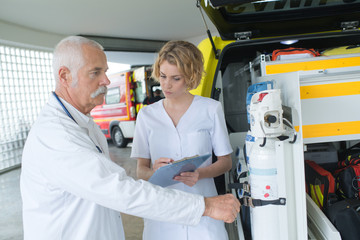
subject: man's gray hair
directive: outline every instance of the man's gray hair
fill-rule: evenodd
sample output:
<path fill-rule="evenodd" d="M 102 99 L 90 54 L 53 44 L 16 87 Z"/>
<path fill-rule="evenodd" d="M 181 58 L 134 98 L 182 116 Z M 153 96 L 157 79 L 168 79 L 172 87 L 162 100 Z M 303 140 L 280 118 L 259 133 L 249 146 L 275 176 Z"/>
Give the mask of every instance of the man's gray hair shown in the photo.
<path fill-rule="evenodd" d="M 62 66 L 67 67 L 70 71 L 74 80 L 73 85 L 76 85 L 77 81 L 77 72 L 84 64 L 83 52 L 82 47 L 84 45 L 89 45 L 99 49 L 103 51 L 103 47 L 95 41 L 79 36 L 69 36 L 60 41 L 56 46 L 54 51 L 53 58 L 53 72 L 57 86 L 59 81 L 58 71 Z"/>

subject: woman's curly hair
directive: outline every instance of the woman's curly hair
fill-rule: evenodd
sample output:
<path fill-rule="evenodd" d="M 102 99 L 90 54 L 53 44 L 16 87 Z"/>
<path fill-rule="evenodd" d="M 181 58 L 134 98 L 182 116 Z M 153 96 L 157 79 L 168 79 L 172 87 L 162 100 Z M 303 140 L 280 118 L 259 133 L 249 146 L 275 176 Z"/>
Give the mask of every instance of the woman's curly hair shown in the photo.
<path fill-rule="evenodd" d="M 169 41 L 162 47 L 156 60 L 153 66 L 152 77 L 159 81 L 160 71 L 160 65 L 165 61 L 171 64 L 176 65 L 179 70 L 184 76 L 186 85 L 189 90 L 195 89 L 200 83 L 204 72 L 203 61 L 203 56 L 200 50 L 196 46 L 189 42 L 183 41 Z"/>

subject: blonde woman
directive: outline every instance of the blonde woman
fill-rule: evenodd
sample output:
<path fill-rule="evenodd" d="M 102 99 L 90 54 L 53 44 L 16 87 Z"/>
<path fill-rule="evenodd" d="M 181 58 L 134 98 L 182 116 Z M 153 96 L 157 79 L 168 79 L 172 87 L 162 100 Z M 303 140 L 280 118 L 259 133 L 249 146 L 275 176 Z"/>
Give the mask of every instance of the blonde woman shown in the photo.
<path fill-rule="evenodd" d="M 209 197 L 218 195 L 216 189 L 213 178 L 231 170 L 232 163 L 230 155 L 232 151 L 229 141 L 222 108 L 219 102 L 209 98 L 192 95 L 189 91 L 196 88 L 200 83 L 203 73 L 203 58 L 201 52 L 193 44 L 183 41 L 171 41 L 163 46 L 153 67 L 153 77 L 159 81 L 165 98 L 142 109 L 138 115 L 131 156 L 138 160 L 137 172 L 138 178 L 148 180 L 157 169 L 173 161 L 192 156 L 206 154 L 214 152 L 217 158 L 216 162 L 212 163 L 211 157 L 197 170 L 193 172 L 186 172 L 174 178 L 178 183 L 168 187 Z M 145 240 L 177 239 L 210 240 L 227 240 L 228 238 L 223 221 L 214 220 L 208 217 L 203 217 L 197 226 L 188 226 L 145 219 L 143 238 Z"/>

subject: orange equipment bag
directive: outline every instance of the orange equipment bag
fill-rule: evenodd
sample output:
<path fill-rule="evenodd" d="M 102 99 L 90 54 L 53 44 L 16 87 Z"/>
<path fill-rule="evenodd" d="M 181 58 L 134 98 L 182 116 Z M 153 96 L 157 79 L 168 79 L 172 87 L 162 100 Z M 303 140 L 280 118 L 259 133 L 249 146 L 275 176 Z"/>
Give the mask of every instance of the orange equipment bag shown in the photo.
<path fill-rule="evenodd" d="M 309 160 L 305 160 L 305 170 L 306 190 L 313 200 L 319 207 L 319 208 L 323 210 L 327 208 L 328 202 L 332 200 L 332 197 L 336 197 L 335 190 L 335 180 L 332 174 L 328 171 L 323 168 L 313 161 Z"/>
<path fill-rule="evenodd" d="M 272 61 L 279 60 L 295 59 L 302 58 L 313 57 L 320 56 L 320 53 L 317 51 L 313 49 L 299 48 L 288 48 L 284 49 L 278 49 L 273 51 L 272 56 Z"/>

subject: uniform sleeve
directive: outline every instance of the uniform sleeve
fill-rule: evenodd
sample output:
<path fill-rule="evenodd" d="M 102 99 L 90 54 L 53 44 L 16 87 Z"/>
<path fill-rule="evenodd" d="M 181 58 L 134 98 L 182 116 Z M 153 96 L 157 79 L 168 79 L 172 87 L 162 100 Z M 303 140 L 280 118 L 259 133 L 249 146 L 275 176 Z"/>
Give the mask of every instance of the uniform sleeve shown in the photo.
<path fill-rule="evenodd" d="M 80 128 L 73 128 L 65 134 L 63 129 L 53 129 L 50 134 L 51 140 L 40 142 L 35 140 L 37 152 L 34 152 L 32 158 L 37 158 L 37 168 L 41 168 L 41 172 L 49 182 L 49 186 L 74 195 L 83 199 L 94 202 L 105 207 L 119 211 L 128 214 L 151 219 L 189 225 L 196 225 L 200 220 L 205 208 L 203 196 L 162 188 L 141 180 L 136 180 L 126 175 L 126 171 L 103 154 L 98 152 L 86 135 Z"/>
<path fill-rule="evenodd" d="M 145 115 L 143 109 L 141 109 L 137 117 L 136 124 L 133 141 L 132 145 L 131 156 L 129 157 L 136 158 L 145 158 L 149 159 L 151 158 L 150 154 L 148 138 L 148 131 L 146 127 L 146 113 Z"/>
<path fill-rule="evenodd" d="M 221 102 L 216 102 L 216 105 L 214 109 L 215 109 L 213 115 L 213 127 L 211 133 L 211 139 L 213 147 L 214 152 L 216 156 L 223 156 L 232 153 L 232 147 L 231 147 L 226 126 L 224 114 L 222 107 L 220 103 Z"/>

